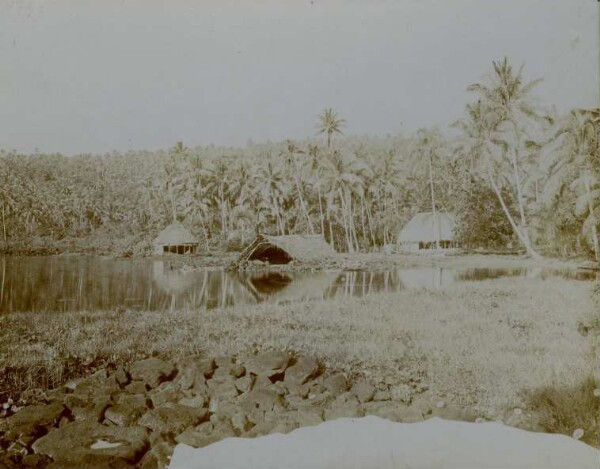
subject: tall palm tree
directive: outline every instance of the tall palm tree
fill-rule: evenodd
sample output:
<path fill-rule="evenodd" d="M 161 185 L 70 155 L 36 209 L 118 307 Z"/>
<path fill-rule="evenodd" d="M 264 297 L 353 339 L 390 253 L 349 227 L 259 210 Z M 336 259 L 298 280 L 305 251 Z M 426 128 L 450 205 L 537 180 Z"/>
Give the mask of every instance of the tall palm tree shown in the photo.
<path fill-rule="evenodd" d="M 411 153 L 412 165 L 412 171 L 418 174 L 426 172 L 428 176 L 431 201 L 431 206 L 436 232 L 436 248 L 440 248 L 440 240 L 441 234 L 439 221 L 437 215 L 436 202 L 434 184 L 434 175 L 435 167 L 437 166 L 435 162 L 439 159 L 441 151 L 441 136 L 439 130 L 435 128 L 433 129 L 419 129 L 417 132 L 416 146 Z"/>
<path fill-rule="evenodd" d="M 537 258 L 541 257 L 533 248 L 529 235 L 525 210 L 522 180 L 527 158 L 526 139 L 536 123 L 547 122 L 536 110 L 531 102 L 530 94 L 533 88 L 543 80 L 538 79 L 525 83 L 522 76 L 523 66 L 516 73 L 506 58 L 499 62 L 493 61 L 493 74 L 488 84 L 472 84 L 466 90 L 478 93 L 481 101 L 481 108 L 471 108 L 470 111 L 483 111 L 472 131 L 475 135 L 481 132 L 480 141 L 484 148 L 481 153 L 489 180 L 500 201 L 501 205 L 515 232 L 530 256 Z M 517 203 L 520 221 L 518 224 L 509 211 L 501 196 L 501 188 L 499 183 L 502 179 L 510 181 Z"/>
<path fill-rule="evenodd" d="M 582 110 L 573 110 L 558 126 L 558 130 L 542 151 L 545 162 L 549 170 L 549 176 L 544 188 L 543 195 L 546 202 L 552 204 L 558 196 L 568 197 L 567 188 L 577 196 L 574 201 L 575 207 L 575 214 L 580 215 L 587 213 L 583 228 L 591 237 L 593 247 L 596 260 L 600 260 L 600 252 L 598 236 L 598 225 L 600 217 L 600 156 L 598 146 L 598 133 L 600 125 L 600 109 L 590 111 Z"/>
<path fill-rule="evenodd" d="M 336 112 L 331 108 L 327 108 L 319 115 L 318 132 L 316 133 L 320 134 L 327 133 L 327 147 L 330 148 L 331 146 L 331 138 L 334 133 L 343 134 L 342 129 L 346 122 L 345 119 L 339 118 Z"/>
<path fill-rule="evenodd" d="M 339 211 L 344 229 L 348 251 L 353 253 L 358 247 L 358 242 L 354 220 L 353 201 L 353 196 L 360 198 L 364 193 L 364 181 L 369 169 L 364 163 L 351 155 L 335 151 L 326 158 L 323 168 L 322 179 L 326 194 L 328 211 L 331 215 L 334 211 L 335 201 L 339 202 Z"/>

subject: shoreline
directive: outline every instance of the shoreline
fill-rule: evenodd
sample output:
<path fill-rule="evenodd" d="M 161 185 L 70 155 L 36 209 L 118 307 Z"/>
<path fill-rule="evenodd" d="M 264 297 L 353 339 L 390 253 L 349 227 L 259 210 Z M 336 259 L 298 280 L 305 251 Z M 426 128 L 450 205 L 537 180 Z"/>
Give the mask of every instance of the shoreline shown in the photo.
<path fill-rule="evenodd" d="M 597 271 L 598 267 L 594 261 L 585 258 L 565 259 L 548 257 L 537 260 L 524 255 L 470 252 L 409 254 L 396 253 L 392 254 L 374 253 L 339 253 L 317 262 L 299 261 L 293 260 L 287 264 L 271 264 L 258 261 L 247 261 L 240 265 L 237 261 L 240 252 L 211 252 L 192 255 L 141 255 L 125 256 L 75 252 L 34 255 L 10 254 L 0 254 L 5 257 L 31 258 L 50 257 L 66 258 L 77 257 L 99 257 L 97 258 L 165 261 L 177 269 L 199 270 L 207 268 L 220 270 L 291 272 L 334 270 L 346 271 L 383 270 L 398 268 L 429 267 L 505 269 L 532 268 L 571 269 Z"/>

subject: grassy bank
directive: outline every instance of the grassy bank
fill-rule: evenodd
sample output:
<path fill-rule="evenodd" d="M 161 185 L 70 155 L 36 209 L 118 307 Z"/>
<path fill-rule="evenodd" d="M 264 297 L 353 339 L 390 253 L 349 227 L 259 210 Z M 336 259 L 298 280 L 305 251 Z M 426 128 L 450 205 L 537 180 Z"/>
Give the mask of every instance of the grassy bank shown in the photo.
<path fill-rule="evenodd" d="M 282 305 L 242 306 L 224 310 L 163 312 L 116 312 L 41 314 L 16 314 L 0 317 L 0 392 L 13 395 L 28 388 L 53 386 L 96 367 L 130 361 L 152 354 L 177 358 L 206 351 L 214 355 L 243 353 L 260 346 L 290 349 L 320 357 L 325 363 L 350 372 L 364 372 L 380 382 L 398 383 L 420 378 L 434 391 L 452 400 L 465 402 L 490 411 L 499 406 L 524 404 L 522 390 L 531 391 L 545 387 L 575 385 L 593 374 L 596 357 L 597 320 L 591 295 L 592 283 L 553 279 L 545 280 L 519 278 L 479 282 L 441 291 L 409 290 L 397 293 L 339 300 Z"/>

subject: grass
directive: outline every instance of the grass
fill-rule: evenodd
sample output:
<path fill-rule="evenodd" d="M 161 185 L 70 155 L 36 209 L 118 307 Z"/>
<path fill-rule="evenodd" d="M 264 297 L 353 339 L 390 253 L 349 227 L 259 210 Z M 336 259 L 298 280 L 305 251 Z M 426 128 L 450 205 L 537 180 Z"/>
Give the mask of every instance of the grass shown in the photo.
<path fill-rule="evenodd" d="M 325 364 L 354 373 L 365 373 L 380 382 L 393 384 L 418 379 L 428 384 L 433 392 L 450 400 L 472 404 L 492 416 L 499 407 L 526 405 L 521 393 L 560 386 L 575 386 L 587 378 L 595 367 L 597 333 L 581 335 L 577 324 L 593 322 L 595 315 L 590 283 L 557 279 L 505 278 L 460 285 L 443 291 L 410 290 L 372 296 L 280 305 L 264 304 L 219 310 L 163 312 L 24 313 L 0 316 L 0 394 L 16 396 L 24 390 L 39 387 L 48 388 L 99 367 L 129 362 L 153 354 L 175 359 L 204 352 L 216 355 L 243 353 L 262 347 L 282 348 L 319 357 Z"/>

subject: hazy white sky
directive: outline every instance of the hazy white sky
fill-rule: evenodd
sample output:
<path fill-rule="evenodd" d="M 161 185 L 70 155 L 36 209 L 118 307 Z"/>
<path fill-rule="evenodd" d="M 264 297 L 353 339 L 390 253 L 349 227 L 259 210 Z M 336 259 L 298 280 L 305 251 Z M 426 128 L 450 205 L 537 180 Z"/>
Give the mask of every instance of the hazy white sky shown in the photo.
<path fill-rule="evenodd" d="M 248 140 L 302 138 L 314 134 L 317 114 L 325 107 L 334 107 L 348 122 L 346 134 L 409 132 L 423 126 L 446 126 L 460 116 L 470 96 L 464 88 L 481 79 L 491 70 L 491 61 L 506 56 L 516 65 L 525 64 L 526 78 L 544 77 L 544 81 L 536 91 L 542 104 L 555 104 L 560 112 L 575 107 L 598 107 L 599 91 L 598 6 L 596 0 L 346 0 L 193 1 L 173 0 L 0 0 L 0 148 L 32 151 L 72 153 L 168 147 L 180 139 L 189 146 L 211 144 L 242 145 Z"/>

